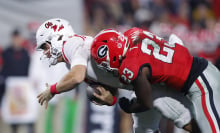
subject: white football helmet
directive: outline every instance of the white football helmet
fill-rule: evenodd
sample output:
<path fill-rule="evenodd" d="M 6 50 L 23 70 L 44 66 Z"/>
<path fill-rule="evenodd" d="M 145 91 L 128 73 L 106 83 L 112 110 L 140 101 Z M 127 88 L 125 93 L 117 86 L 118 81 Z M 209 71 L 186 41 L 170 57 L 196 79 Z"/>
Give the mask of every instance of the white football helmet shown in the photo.
<path fill-rule="evenodd" d="M 57 64 L 57 58 L 62 55 L 62 47 L 63 43 L 66 39 L 66 38 L 75 34 L 73 30 L 73 29 L 68 21 L 63 19 L 58 18 L 54 18 L 44 22 L 38 29 L 36 35 L 36 39 L 37 45 L 36 49 L 41 49 L 41 46 L 47 42 L 48 43 L 51 45 L 50 50 L 51 57 L 49 59 L 49 63 L 50 65 L 54 65 Z"/>

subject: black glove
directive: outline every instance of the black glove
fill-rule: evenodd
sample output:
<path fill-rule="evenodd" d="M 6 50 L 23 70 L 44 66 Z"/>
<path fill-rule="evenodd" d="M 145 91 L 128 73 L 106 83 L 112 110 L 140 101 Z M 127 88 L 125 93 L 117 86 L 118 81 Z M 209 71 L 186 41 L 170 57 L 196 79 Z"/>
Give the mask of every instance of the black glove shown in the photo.
<path fill-rule="evenodd" d="M 119 104 L 122 110 L 126 112 L 127 113 L 132 113 L 131 108 L 132 104 L 135 103 L 136 99 L 137 98 L 133 98 L 132 100 L 127 99 L 129 98 L 123 97 L 119 99 Z"/>

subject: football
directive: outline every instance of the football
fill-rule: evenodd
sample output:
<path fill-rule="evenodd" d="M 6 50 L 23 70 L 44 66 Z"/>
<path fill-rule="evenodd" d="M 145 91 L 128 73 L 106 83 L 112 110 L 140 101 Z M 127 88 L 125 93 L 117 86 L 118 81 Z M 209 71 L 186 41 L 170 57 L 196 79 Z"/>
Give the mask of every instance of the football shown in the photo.
<path fill-rule="evenodd" d="M 94 93 L 101 94 L 101 92 L 96 88 L 99 86 L 105 87 L 103 88 L 107 90 L 111 92 L 110 93 L 114 96 L 118 95 L 118 89 L 113 88 L 109 86 L 99 83 L 95 82 L 92 82 L 88 83 L 87 81 L 88 85 L 88 86 L 86 90 L 87 94 L 87 97 L 89 101 L 96 101 L 94 102 L 104 105 L 106 104 L 101 100 L 97 98 L 93 95 Z"/>
<path fill-rule="evenodd" d="M 86 90 L 87 92 L 87 97 L 90 101 L 94 101 L 98 103 L 102 103 L 102 101 L 97 98 L 93 95 L 94 93 L 101 94 L 99 90 L 98 91 L 97 86 L 100 86 L 97 84 L 93 85 L 89 85 Z"/>

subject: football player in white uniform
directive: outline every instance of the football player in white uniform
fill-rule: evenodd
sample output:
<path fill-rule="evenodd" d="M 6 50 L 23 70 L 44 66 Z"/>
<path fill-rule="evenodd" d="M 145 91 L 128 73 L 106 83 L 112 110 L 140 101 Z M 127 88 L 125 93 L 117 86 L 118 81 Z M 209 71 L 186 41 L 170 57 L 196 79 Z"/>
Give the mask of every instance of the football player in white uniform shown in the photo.
<path fill-rule="evenodd" d="M 40 58 L 48 59 L 50 66 L 55 65 L 60 62 L 65 62 L 71 65 L 70 70 L 59 82 L 52 85 L 46 84 L 46 90 L 38 95 L 38 101 L 42 106 L 45 101 L 45 108 L 47 108 L 48 103 L 53 96 L 60 93 L 65 92 L 74 88 L 81 83 L 86 79 L 88 79 L 110 86 L 114 88 L 124 88 L 132 90 L 132 86 L 127 86 L 119 82 L 117 77 L 112 76 L 112 74 L 104 72 L 98 68 L 94 61 L 90 57 L 90 47 L 94 37 L 78 35 L 74 33 L 72 28 L 67 20 L 56 18 L 45 21 L 39 28 L 36 34 L 37 49 L 43 50 L 43 56 Z M 157 101 L 161 102 L 155 102 L 155 107 L 160 110 L 161 113 L 169 116 L 164 116 L 171 119 L 175 122 L 177 120 L 182 124 L 179 124 L 181 128 L 186 128 L 186 130 L 190 131 L 192 130 L 189 123 L 191 119 L 189 111 L 177 101 L 172 99 L 170 104 L 163 104 L 163 101 L 169 102 L 169 100 L 161 100 L 161 98 Z M 156 127 L 149 127 L 145 126 L 150 129 L 142 132 L 152 133 L 158 131 L 158 122 Z M 110 97 L 106 105 L 112 105 L 116 103 L 116 97 Z M 177 113 L 171 109 L 176 108 L 181 111 Z M 173 104 L 173 101 L 177 103 L 178 104 Z M 172 108 L 168 107 L 172 105 Z M 153 115 L 151 113 L 147 115 Z M 153 121 L 149 122 L 152 124 Z M 104 92 L 109 92 L 108 90 Z M 168 113 L 163 113 L 168 111 Z M 184 116 L 187 114 L 187 117 Z M 143 117 L 149 117 L 145 116 Z"/>

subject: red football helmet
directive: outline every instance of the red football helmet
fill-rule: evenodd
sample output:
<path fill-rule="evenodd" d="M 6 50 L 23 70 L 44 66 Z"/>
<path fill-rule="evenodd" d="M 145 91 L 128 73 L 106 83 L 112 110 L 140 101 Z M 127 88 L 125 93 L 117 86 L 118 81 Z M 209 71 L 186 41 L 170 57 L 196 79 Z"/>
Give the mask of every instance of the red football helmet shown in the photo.
<path fill-rule="evenodd" d="M 111 29 L 106 29 L 97 34 L 95 38 L 91 47 L 91 55 L 93 58 L 98 64 L 98 66 L 107 70 L 110 71 L 118 70 L 118 69 L 120 66 L 122 60 L 128 48 L 127 37 L 126 37 L 121 33 L 115 30 Z"/>

